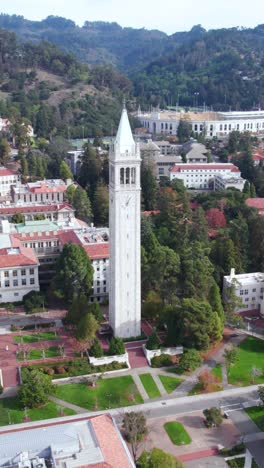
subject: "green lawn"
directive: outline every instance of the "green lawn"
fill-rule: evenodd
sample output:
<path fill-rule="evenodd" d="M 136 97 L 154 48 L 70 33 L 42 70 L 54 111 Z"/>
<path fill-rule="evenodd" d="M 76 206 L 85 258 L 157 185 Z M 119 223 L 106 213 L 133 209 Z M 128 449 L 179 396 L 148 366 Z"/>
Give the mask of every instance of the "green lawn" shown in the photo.
<path fill-rule="evenodd" d="M 264 406 L 256 406 L 258 407 L 253 407 L 245 409 L 245 410 L 247 413 L 259 428 L 263 433 L 264 431 Z"/>
<path fill-rule="evenodd" d="M 173 377 L 162 375 L 160 375 L 158 376 L 162 383 L 167 393 L 172 393 L 183 381 L 183 380 Z"/>
<path fill-rule="evenodd" d="M 191 439 L 189 435 L 186 431 L 184 427 L 181 423 L 174 421 L 173 422 L 169 422 L 164 424 L 165 431 L 166 431 L 169 437 L 174 445 L 186 445 L 190 443 Z"/>
<path fill-rule="evenodd" d="M 30 350 L 26 360 L 43 360 L 43 355 L 41 350 L 39 349 L 33 349 L 31 350 Z M 45 357 L 48 358 L 56 357 L 60 356 L 60 353 L 58 347 L 50 347 L 45 350 Z M 19 361 L 23 361 L 23 354 L 22 352 L 16 356 Z"/>
<path fill-rule="evenodd" d="M 95 388 L 90 387 L 85 383 L 63 385 L 57 386 L 56 397 L 66 401 L 91 410 L 97 409 L 100 410 L 142 403 L 144 402 L 131 376 L 124 376 L 113 378 L 99 379 Z"/>
<path fill-rule="evenodd" d="M 26 344 L 27 343 L 31 343 L 43 340 L 53 340 L 57 338 L 58 336 L 54 333 L 56 332 L 41 332 L 39 333 L 23 335 L 18 335 L 14 336 L 14 342 L 16 343 L 20 343 L 22 342 Z"/>
<path fill-rule="evenodd" d="M 251 378 L 250 371 L 254 365 L 257 368 L 262 370 L 263 375 L 255 378 L 254 384 L 259 384 L 264 382 L 264 341 L 251 336 L 249 336 L 239 345 L 238 350 L 238 361 L 232 366 L 228 370 L 228 379 L 229 383 L 234 385 L 245 386 L 253 384 L 252 377 Z"/>
<path fill-rule="evenodd" d="M 139 377 L 150 399 L 151 398 L 156 398 L 161 396 L 160 392 L 151 374 L 140 374 Z"/>
<path fill-rule="evenodd" d="M 23 422 L 23 419 L 25 415 L 24 410 L 20 407 L 19 403 L 18 398 L 4 398 L 0 400 L 0 426 L 11 424 L 15 424 Z M 34 409 L 28 409 L 27 414 L 33 422 L 34 421 L 58 417 L 61 415 L 60 410 L 61 408 L 65 415 L 72 415 L 76 414 L 74 411 L 65 407 L 60 407 L 50 400 L 47 404 L 40 408 Z"/>
<path fill-rule="evenodd" d="M 212 370 L 211 368 L 211 371 L 214 376 L 219 378 L 220 380 L 218 381 L 222 382 L 222 368 L 221 364 L 217 364 Z"/>

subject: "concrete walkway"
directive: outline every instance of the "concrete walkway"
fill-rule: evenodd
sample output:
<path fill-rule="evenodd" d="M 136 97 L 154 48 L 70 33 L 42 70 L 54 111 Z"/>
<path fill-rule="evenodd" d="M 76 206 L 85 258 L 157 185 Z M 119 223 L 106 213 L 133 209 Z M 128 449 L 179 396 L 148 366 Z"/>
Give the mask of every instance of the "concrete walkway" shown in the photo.
<path fill-rule="evenodd" d="M 157 386 L 159 391 L 160 391 L 161 396 L 166 396 L 167 394 L 167 393 L 162 383 L 157 374 L 153 373 L 152 375 L 153 379 Z"/>
<path fill-rule="evenodd" d="M 239 431 L 243 436 L 246 435 L 253 434 L 261 432 L 254 422 L 242 408 L 241 410 L 237 410 L 228 412 L 230 418 Z"/>
<path fill-rule="evenodd" d="M 64 400 L 62 400 L 58 398 L 51 396 L 49 396 L 49 399 L 58 405 L 65 407 L 66 407 L 73 410 L 74 411 L 78 414 L 85 413 L 87 412 L 87 409 L 81 407 L 74 404 L 72 404 Z"/>
<path fill-rule="evenodd" d="M 135 372 L 134 372 L 130 374 L 133 378 L 138 390 L 141 395 L 142 399 L 143 397 L 144 402 L 150 399 L 140 379 L 138 374 Z"/>

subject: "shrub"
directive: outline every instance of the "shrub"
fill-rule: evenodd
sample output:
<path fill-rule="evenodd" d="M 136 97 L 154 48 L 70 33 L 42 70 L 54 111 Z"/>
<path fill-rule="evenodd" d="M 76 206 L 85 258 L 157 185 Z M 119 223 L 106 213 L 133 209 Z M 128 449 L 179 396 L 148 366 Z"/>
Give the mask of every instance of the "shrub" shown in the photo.
<path fill-rule="evenodd" d="M 56 374 L 64 374 L 66 371 L 64 367 L 62 366 L 56 366 L 54 370 Z"/>
<path fill-rule="evenodd" d="M 170 355 L 166 354 L 162 354 L 159 356 L 154 356 L 151 360 L 151 366 L 156 368 L 163 367 L 171 366 L 173 363 Z"/>
<path fill-rule="evenodd" d="M 125 346 L 121 338 L 114 338 L 114 337 L 110 339 L 109 354 L 111 356 L 117 355 L 121 355 L 125 353 Z"/>
<path fill-rule="evenodd" d="M 148 339 L 146 343 L 146 348 L 149 350 L 154 350 L 159 348 L 159 341 L 156 333 L 153 333 Z"/>
<path fill-rule="evenodd" d="M 55 372 L 53 368 L 48 368 L 43 371 L 50 376 L 53 376 Z"/>
<path fill-rule="evenodd" d="M 103 356 L 103 350 L 101 346 L 100 341 L 96 338 L 93 343 L 90 349 L 89 350 L 89 355 L 95 357 L 95 358 L 99 358 Z"/>
<path fill-rule="evenodd" d="M 30 292 L 24 296 L 23 301 L 24 306 L 26 313 L 32 313 L 42 311 L 45 304 L 45 299 L 43 294 L 39 292 L 35 291 Z"/>
<path fill-rule="evenodd" d="M 184 371 L 193 371 L 202 364 L 202 359 L 198 351 L 194 349 L 190 349 L 186 351 L 181 355 L 181 357 L 179 363 L 180 368 Z"/>

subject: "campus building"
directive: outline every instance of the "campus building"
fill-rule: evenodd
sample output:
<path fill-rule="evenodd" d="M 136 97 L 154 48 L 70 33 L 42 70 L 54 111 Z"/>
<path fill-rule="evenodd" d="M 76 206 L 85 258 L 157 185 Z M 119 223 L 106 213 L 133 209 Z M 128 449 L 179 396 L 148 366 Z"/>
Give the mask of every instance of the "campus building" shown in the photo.
<path fill-rule="evenodd" d="M 0 204 L 0 220 L 7 220 L 11 222 L 14 215 L 19 213 L 23 215 L 26 221 L 33 221 L 37 218 L 43 218 L 48 220 L 57 222 L 59 224 L 68 222 L 74 219 L 74 215 L 75 211 L 72 206 L 67 203 L 49 204 L 21 204 L 17 205 L 13 204 L 8 204 Z"/>
<path fill-rule="evenodd" d="M 13 187 L 11 191 L 13 203 L 19 204 L 23 204 L 50 203 L 62 203 L 64 199 L 64 194 L 69 186 L 73 184 L 73 180 L 69 179 L 65 182 L 60 179 L 49 179 L 35 182 L 29 182 L 25 184 L 19 184 Z"/>
<path fill-rule="evenodd" d="M 176 163 L 170 170 L 170 180 L 179 179 L 183 181 L 185 187 L 187 188 L 207 190 L 219 190 L 232 187 L 242 190 L 244 186 L 245 180 L 241 178 L 241 174 L 237 166 L 230 163 L 224 163 L 218 164 L 214 163 L 202 164 L 180 164 Z"/>
<path fill-rule="evenodd" d="M 260 272 L 252 273 L 239 274 L 235 274 L 235 269 L 231 269 L 230 275 L 224 276 L 223 291 L 223 296 L 225 296 L 226 289 L 233 286 L 236 296 L 241 299 L 241 307 L 237 309 L 237 313 L 249 310 L 259 310 L 260 314 L 264 317 L 264 273 Z"/>
<path fill-rule="evenodd" d="M 90 298 L 91 301 L 103 302 L 108 300 L 109 288 L 109 235 L 108 228 L 96 228 L 87 226 L 83 223 L 74 227 L 60 227 L 57 223 L 46 220 L 40 221 L 28 221 L 24 223 L 16 225 L 11 225 L 6 221 L 2 221 L 1 225 L 0 244 L 0 263 L 4 266 L 12 261 L 12 266 L 16 269 L 20 269 L 22 259 L 24 262 L 22 266 L 27 265 L 26 260 L 18 255 L 22 252 L 24 257 L 30 257 L 29 269 L 32 265 L 32 259 L 35 259 L 34 282 L 31 274 L 26 273 L 22 281 L 9 282 L 7 274 L 3 268 L 3 279 L 0 286 L 1 302 L 15 302 L 23 299 L 23 296 L 32 290 L 39 290 L 39 284 L 43 286 L 47 286 L 55 273 L 55 264 L 66 243 L 74 243 L 82 246 L 91 260 L 94 271 L 92 290 Z M 20 249 L 19 253 L 10 247 L 15 245 Z M 15 294 L 10 289 L 16 286 Z M 6 251 L 7 246 L 10 250 Z"/>
<path fill-rule="evenodd" d="M 19 183 L 19 175 L 13 171 L 2 166 L 0 168 L 0 197 L 5 197 L 11 194 L 11 187 Z"/>
<path fill-rule="evenodd" d="M 220 139 L 228 136 L 230 132 L 235 131 L 243 132 L 247 131 L 255 135 L 264 134 L 264 111 L 260 110 L 256 111 L 232 112 L 194 112 L 158 110 L 150 112 L 138 112 L 137 117 L 145 129 L 152 134 L 177 135 L 178 126 L 181 120 L 188 122 L 192 131 L 198 135 L 200 134 L 209 139 L 215 137 Z"/>
<path fill-rule="evenodd" d="M 108 414 L 90 417 L 78 415 L 78 417 L 71 416 L 49 420 L 2 427 L 0 429 L 1 448 L 0 455 L 0 467 L 25 468 L 97 468 L 136 468 L 129 451 L 113 418 Z"/>
<path fill-rule="evenodd" d="M 22 300 L 24 296 L 31 291 L 39 291 L 39 284 L 38 271 L 39 261 L 33 249 L 24 247 L 22 243 L 13 236 L 2 234 L 0 242 L 0 302 L 17 302 Z"/>

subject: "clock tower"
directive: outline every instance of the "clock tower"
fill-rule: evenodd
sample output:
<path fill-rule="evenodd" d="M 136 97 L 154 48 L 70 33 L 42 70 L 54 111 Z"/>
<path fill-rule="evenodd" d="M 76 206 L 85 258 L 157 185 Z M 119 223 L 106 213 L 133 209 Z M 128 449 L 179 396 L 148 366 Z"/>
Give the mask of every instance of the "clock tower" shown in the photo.
<path fill-rule="evenodd" d="M 110 202 L 109 212 L 110 234 L 110 291 L 109 298 L 110 324 L 116 337 L 126 338 L 141 335 L 141 292 L 140 219 L 141 215 L 140 204 L 140 156 L 139 145 L 134 142 L 126 110 L 124 107 L 115 141 L 110 149 L 109 160 L 109 190 Z"/>

